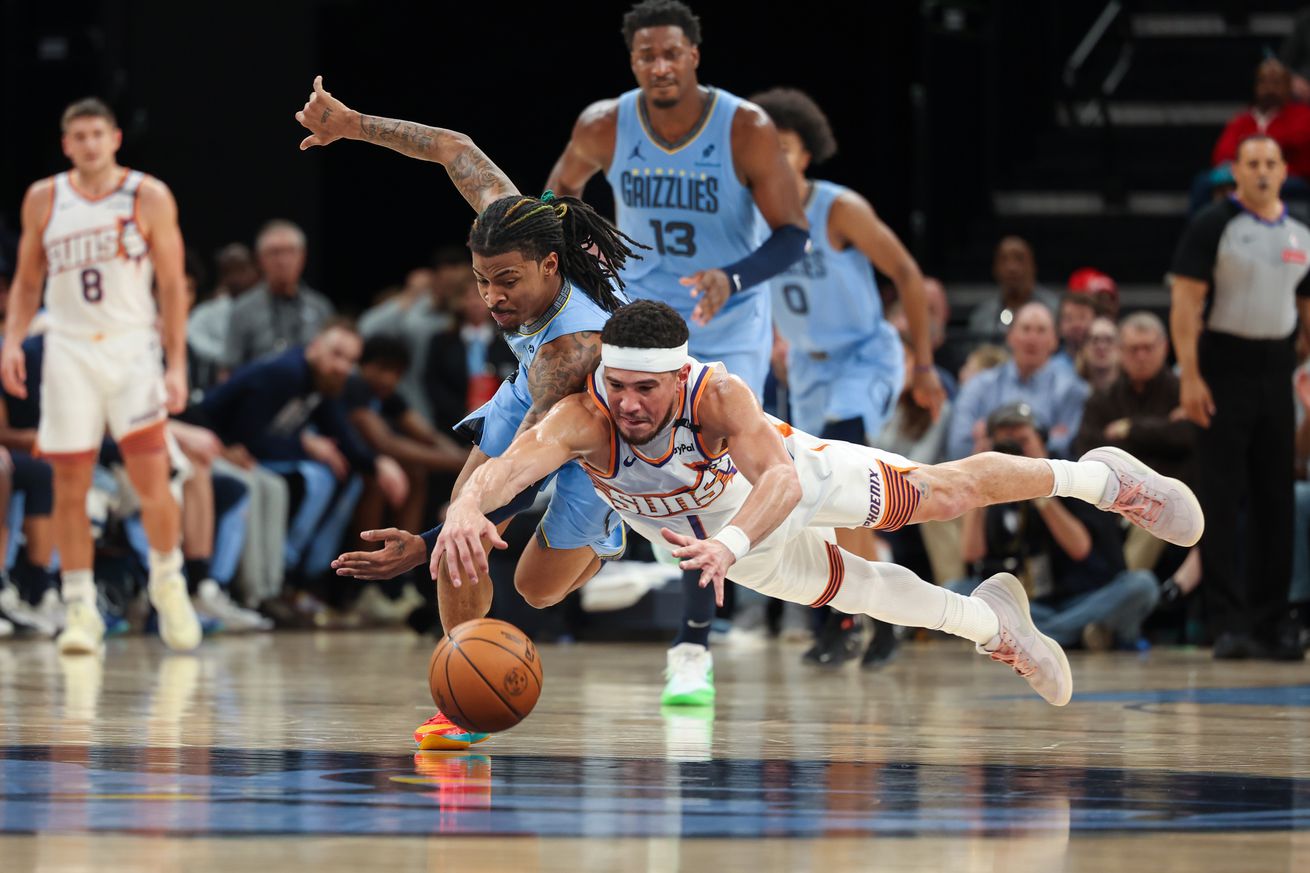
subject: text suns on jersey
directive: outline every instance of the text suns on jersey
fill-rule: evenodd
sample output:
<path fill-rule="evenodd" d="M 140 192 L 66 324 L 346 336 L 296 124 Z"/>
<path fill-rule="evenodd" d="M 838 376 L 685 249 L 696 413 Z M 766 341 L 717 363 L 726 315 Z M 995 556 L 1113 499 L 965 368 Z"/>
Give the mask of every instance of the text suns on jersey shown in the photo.
<path fill-rule="evenodd" d="M 592 474 L 591 479 L 600 496 L 617 511 L 649 518 L 665 518 L 689 512 L 704 511 L 722 495 L 737 474 L 737 470 L 726 455 L 721 458 L 685 465 L 699 473 L 695 482 L 671 492 L 660 494 L 632 494 L 618 489 L 610 482 Z"/>
<path fill-rule="evenodd" d="M 131 261 L 140 261 L 148 253 L 149 247 L 135 220 L 131 218 L 116 218 L 114 224 L 79 231 L 47 243 L 46 248 L 48 275 L 53 275 L 106 263 L 121 258 Z"/>

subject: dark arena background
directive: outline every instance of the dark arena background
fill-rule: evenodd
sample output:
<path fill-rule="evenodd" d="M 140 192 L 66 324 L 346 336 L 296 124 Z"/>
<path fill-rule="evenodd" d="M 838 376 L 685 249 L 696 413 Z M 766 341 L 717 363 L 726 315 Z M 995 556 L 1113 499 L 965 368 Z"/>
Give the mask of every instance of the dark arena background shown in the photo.
<path fill-rule="evenodd" d="M 544 356 L 525 329 L 512 353 L 479 301 L 465 244 L 474 215 L 443 169 L 361 141 L 299 151 L 314 76 L 352 110 L 467 133 L 526 195 L 539 197 L 582 109 L 637 87 L 620 26 L 629 3 L 369 3 L 347 0 L 0 2 L 0 273 L 11 358 L 26 366 L 27 399 L 6 378 L 0 413 L 0 871 L 430 870 L 525 871 L 1298 871 L 1310 869 L 1310 479 L 1310 7 L 1290 0 L 891 0 L 869 3 L 691 3 L 703 29 L 698 82 L 744 97 L 781 85 L 806 92 L 828 117 L 839 151 L 808 175 L 847 186 L 873 205 L 860 232 L 837 227 L 769 285 L 776 331 L 763 409 L 824 440 L 862 442 L 921 467 L 1012 455 L 1052 459 L 1053 491 L 834 545 L 815 594 L 784 604 L 730 582 L 725 604 L 695 623 L 677 561 L 628 530 L 621 555 L 576 591 L 537 603 L 517 561 L 547 540 L 552 484 L 514 518 L 490 561 L 491 617 L 513 624 L 540 652 L 540 701 L 520 725 L 488 737 L 443 720 L 435 731 L 425 669 L 443 631 L 441 603 L 421 552 L 376 583 L 333 574 L 329 559 L 378 547 L 359 530 L 427 529 L 444 518 L 470 439 L 453 425 L 499 391 L 531 390 L 514 354 Z M 117 162 L 165 181 L 175 198 L 195 301 L 185 408 L 164 425 L 181 528 L 179 606 L 164 606 L 154 540 L 131 474 L 132 440 L 105 438 L 87 502 L 59 500 L 71 453 L 40 450 L 62 388 L 39 388 L 63 337 L 58 306 L 14 328 L 22 293 L 57 295 L 57 275 L 24 284 L 25 259 L 44 252 L 69 214 L 116 208 L 64 183 L 21 258 L 22 204 L 33 182 L 69 171 L 59 125 L 68 104 L 93 95 L 112 108 L 123 136 Z M 1013 574 L 1027 593 L 1034 637 L 1067 652 L 1073 699 L 1053 707 L 1032 692 L 1058 659 L 1026 650 L 997 608 L 978 652 L 953 608 L 986 579 Z M 924 587 L 855 617 L 811 606 L 878 577 L 889 563 Z M 93 599 L 82 602 L 60 549 L 71 520 L 94 534 Z M 205 639 L 196 647 L 159 639 L 173 608 L 195 613 Z M 298 232 L 303 232 L 304 265 L 277 302 L 275 238 L 296 258 Z M 105 625 L 86 652 L 68 642 L 80 607 Z M 1163 476 L 1105 461 L 1078 459 L 1102 444 L 1131 454 Z M 867 465 L 889 506 L 913 475 Z M 916 627 L 897 625 L 917 597 L 951 598 Z M 614 220 L 611 188 L 598 172 L 583 199 Z M 855 259 L 850 286 L 824 277 L 823 257 Z M 242 316 L 242 293 L 270 296 L 268 312 Z M 545 332 L 558 311 L 553 302 L 524 320 Z M 129 372 L 106 351 L 95 380 Z M 405 493 L 388 490 L 389 457 Z M 239 329 L 255 339 L 233 358 Z"/>

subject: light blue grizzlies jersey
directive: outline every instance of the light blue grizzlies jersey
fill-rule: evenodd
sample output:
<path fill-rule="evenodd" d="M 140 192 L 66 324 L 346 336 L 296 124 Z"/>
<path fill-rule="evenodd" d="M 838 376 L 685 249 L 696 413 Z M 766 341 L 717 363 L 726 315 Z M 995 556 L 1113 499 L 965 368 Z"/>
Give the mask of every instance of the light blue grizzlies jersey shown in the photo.
<path fill-rule="evenodd" d="M 528 383 L 528 372 L 540 349 L 559 337 L 584 331 L 600 332 L 610 315 L 580 289 L 566 278 L 559 292 L 544 314 L 534 321 L 502 334 L 520 364 L 514 378 L 502 384 L 493 399 L 483 408 L 487 413 L 484 418 L 482 441 L 478 444 L 488 455 L 497 456 L 507 448 L 523 419 L 533 404 Z"/>
<path fill-rule="evenodd" d="M 652 248 L 628 262 L 622 274 L 630 297 L 665 301 L 689 321 L 691 355 L 704 359 L 723 360 L 729 369 L 752 383 L 757 380 L 734 364 L 733 358 L 748 355 L 761 385 L 751 384 L 758 392 L 762 385 L 771 339 L 770 301 L 765 285 L 731 297 L 704 328 L 691 323 L 689 318 L 697 302 L 678 279 L 704 269 L 721 268 L 744 258 L 760 246 L 769 231 L 761 222 L 751 192 L 738 178 L 732 157 L 731 126 L 741 99 L 720 89 L 710 89 L 705 112 L 694 128 L 678 143 L 659 142 L 647 123 L 639 88 L 619 97 L 615 151 L 606 175 L 614 194 L 618 227 L 630 237 Z"/>
<path fill-rule="evenodd" d="M 810 227 L 810 244 L 804 257 L 770 281 L 772 291 L 774 323 L 793 349 L 805 353 L 827 353 L 873 336 L 884 315 L 874 270 L 866 256 L 853 246 L 842 250 L 833 249 L 827 223 L 835 200 L 849 188 L 816 179 L 805 208 Z"/>
<path fill-rule="evenodd" d="M 819 436 L 827 423 L 860 417 L 865 420 L 866 438 L 877 435 L 900 393 L 904 378 L 903 348 L 893 327 L 885 321 L 874 270 L 866 256 L 854 247 L 836 250 L 830 242 L 829 219 L 835 200 L 849 189 L 830 182 L 815 180 L 806 207 L 811 241 L 804 258 L 770 281 L 774 323 L 790 346 L 788 369 L 791 422 L 801 429 Z"/>
<path fill-rule="evenodd" d="M 534 321 L 502 334 L 518 360 L 519 366 L 513 377 L 502 383 L 493 398 L 458 424 L 456 430 L 474 435 L 479 448 L 492 458 L 503 455 L 533 405 L 528 381 L 528 371 L 543 346 L 565 335 L 586 331 L 600 332 L 610 315 L 567 278 L 547 311 Z M 554 475 L 554 493 L 537 532 L 548 547 L 568 549 L 590 546 L 600 557 L 612 557 L 623 552 L 625 543 L 624 530 L 617 517 L 595 493 L 586 474 L 576 462 L 569 462 Z"/>

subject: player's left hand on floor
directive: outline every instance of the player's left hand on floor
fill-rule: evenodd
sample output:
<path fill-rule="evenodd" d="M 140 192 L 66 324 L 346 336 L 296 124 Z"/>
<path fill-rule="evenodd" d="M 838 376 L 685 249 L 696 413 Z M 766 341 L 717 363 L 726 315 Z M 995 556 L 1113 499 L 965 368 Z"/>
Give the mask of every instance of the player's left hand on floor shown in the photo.
<path fill-rule="evenodd" d="M 714 539 L 700 540 L 677 533 L 667 528 L 662 528 L 661 533 L 667 542 L 674 546 L 672 550 L 673 556 L 680 559 L 679 567 L 683 570 L 693 570 L 700 569 L 702 573 L 698 584 L 703 588 L 713 584 L 716 605 L 723 607 L 726 575 L 735 558 L 727 546 Z"/>

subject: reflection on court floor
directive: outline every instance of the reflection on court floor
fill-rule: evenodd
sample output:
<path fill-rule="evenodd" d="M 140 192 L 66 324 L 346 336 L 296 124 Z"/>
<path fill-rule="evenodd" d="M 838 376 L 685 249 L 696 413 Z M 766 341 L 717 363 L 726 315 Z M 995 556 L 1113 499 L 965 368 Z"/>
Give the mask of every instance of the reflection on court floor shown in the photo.
<path fill-rule="evenodd" d="M 137 747 L 19 746 L 0 748 L 0 832 L 126 832 L 176 835 L 297 834 L 421 835 L 432 834 L 653 837 L 1009 836 L 1089 832 L 1300 830 L 1310 827 L 1310 779 L 1099 768 L 940 765 L 811 761 L 616 759 L 437 753 L 382 755 L 341 752 Z"/>

